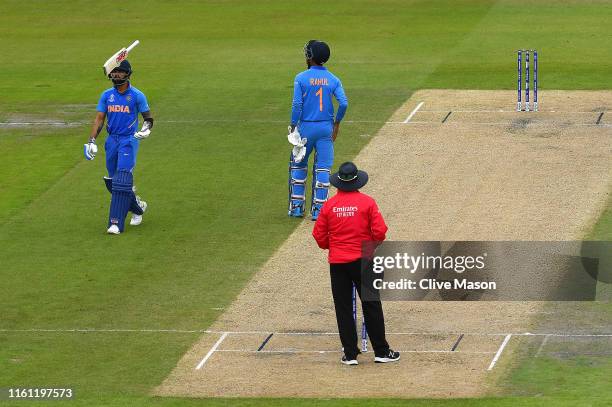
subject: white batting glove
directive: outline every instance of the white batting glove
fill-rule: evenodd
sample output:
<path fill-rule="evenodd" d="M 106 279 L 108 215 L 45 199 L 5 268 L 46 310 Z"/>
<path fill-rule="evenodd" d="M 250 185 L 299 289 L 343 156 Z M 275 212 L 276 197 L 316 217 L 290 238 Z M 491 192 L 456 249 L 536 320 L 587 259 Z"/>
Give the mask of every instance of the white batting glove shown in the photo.
<path fill-rule="evenodd" d="M 87 160 L 93 160 L 95 157 L 98 151 L 97 145 L 95 143 L 95 139 L 90 139 L 88 143 L 84 144 L 84 155 Z"/>
<path fill-rule="evenodd" d="M 151 132 L 150 127 L 150 123 L 147 121 L 145 121 L 140 131 L 136 132 L 134 135 L 135 138 L 140 140 L 141 139 L 147 138 L 150 134 Z"/>
<path fill-rule="evenodd" d="M 296 126 L 292 132 L 291 127 L 292 126 L 288 126 L 288 132 L 289 130 L 288 139 L 289 143 L 295 146 L 303 146 L 306 144 L 307 140 L 306 138 L 301 138 L 301 136 Z"/>
<path fill-rule="evenodd" d="M 303 159 L 305 157 L 306 151 L 307 138 L 302 138 L 296 126 L 292 132 L 291 126 L 288 126 L 289 133 L 287 137 L 290 144 L 294 146 L 292 150 L 293 161 L 296 163 L 300 163 Z"/>
<path fill-rule="evenodd" d="M 293 159 L 295 163 L 300 163 L 304 158 L 307 150 L 305 146 L 302 146 L 298 145 L 293 147 L 292 151 Z"/>

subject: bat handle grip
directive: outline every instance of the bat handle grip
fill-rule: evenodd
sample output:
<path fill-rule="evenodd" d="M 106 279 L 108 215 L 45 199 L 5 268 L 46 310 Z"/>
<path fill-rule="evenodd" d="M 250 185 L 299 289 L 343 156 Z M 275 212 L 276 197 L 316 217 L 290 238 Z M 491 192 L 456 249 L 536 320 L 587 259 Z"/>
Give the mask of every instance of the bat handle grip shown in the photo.
<path fill-rule="evenodd" d="M 135 47 L 139 44 L 139 40 L 134 41 L 127 49 L 127 52 L 129 52 Z"/>

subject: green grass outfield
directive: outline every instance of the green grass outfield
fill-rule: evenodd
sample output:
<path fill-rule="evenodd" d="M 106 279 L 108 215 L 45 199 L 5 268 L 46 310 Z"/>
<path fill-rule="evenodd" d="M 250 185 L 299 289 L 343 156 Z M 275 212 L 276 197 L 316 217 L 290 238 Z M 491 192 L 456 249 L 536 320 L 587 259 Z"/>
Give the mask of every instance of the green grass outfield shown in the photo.
<path fill-rule="evenodd" d="M 141 42 L 130 58 L 134 68 L 133 83 L 147 94 L 156 122 L 151 138 L 142 142 L 135 178 L 143 197 L 151 204 L 142 225 L 117 238 L 104 234 L 109 197 L 102 183 L 104 155 L 85 163 L 81 153 L 91 125 L 71 127 L 0 128 L 0 329 L 206 329 L 239 292 L 250 277 L 297 225 L 286 217 L 288 146 L 285 138 L 294 75 L 304 68 L 301 46 L 310 38 L 325 39 L 333 47 L 329 68 L 341 78 L 350 101 L 346 119 L 371 121 L 343 124 L 337 144 L 336 164 L 354 156 L 389 116 L 414 90 L 425 88 L 515 89 L 515 48 L 528 47 L 540 50 L 540 77 L 543 107 L 546 89 L 612 89 L 612 4 L 602 1 L 461 1 L 257 2 L 178 2 L 156 1 L 114 3 L 77 1 L 32 2 L 0 0 L 0 42 L 2 46 L 0 88 L 0 120 L 59 120 L 90 122 L 101 91 L 110 85 L 102 75 L 101 64 L 120 47 L 138 38 Z M 147 392 L 162 381 L 199 335 L 171 333 L 62 333 L 0 332 L 0 386 L 73 386 L 77 400 L 53 405 L 85 406 L 310 405 L 314 400 L 193 400 L 150 398 Z M 612 372 L 609 360 L 589 362 L 545 360 L 523 364 L 503 378 L 511 388 L 508 398 L 436 401 L 374 400 L 316 400 L 317 405 L 513 406 L 596 405 L 612 400 L 612 391 L 606 381 Z M 612 212 L 608 210 L 596 229 L 596 237 L 611 239 Z"/>

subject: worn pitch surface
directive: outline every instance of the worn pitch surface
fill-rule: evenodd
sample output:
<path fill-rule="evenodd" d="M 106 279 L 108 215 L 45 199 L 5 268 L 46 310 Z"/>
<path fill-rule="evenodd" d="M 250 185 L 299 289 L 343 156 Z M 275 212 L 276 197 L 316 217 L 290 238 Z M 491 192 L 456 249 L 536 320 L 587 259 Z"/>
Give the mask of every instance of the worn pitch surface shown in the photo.
<path fill-rule="evenodd" d="M 398 109 L 354 161 L 370 174 L 370 183 L 362 190 L 376 198 L 390 228 L 388 238 L 395 240 L 566 240 L 581 238 L 603 208 L 609 194 L 612 177 L 611 154 L 612 92 L 541 91 L 540 113 L 514 112 L 515 91 L 483 91 L 427 90 L 418 92 Z M 494 390 L 492 378 L 499 366 L 487 370 L 507 333 L 538 332 L 537 319 L 555 317 L 549 312 L 543 316 L 540 303 L 514 302 L 388 302 L 384 304 L 390 345 L 403 352 L 400 363 L 384 365 L 373 364 L 371 352 L 361 356 L 358 368 L 339 364 L 340 353 L 325 254 L 317 248 L 311 236 L 312 221 L 304 220 L 212 327 L 177 364 L 170 376 L 156 389 L 154 394 L 172 396 L 424 397 L 474 397 Z M 498 363 L 510 358 L 522 340 L 511 340 Z M 420 103 L 424 102 L 408 123 L 403 123 Z M 257 352 L 270 333 L 274 333 L 261 351 Z M 209 357 L 200 369 L 196 368 L 210 351 Z M 465 334 L 455 350 L 451 351 L 461 334 Z"/>

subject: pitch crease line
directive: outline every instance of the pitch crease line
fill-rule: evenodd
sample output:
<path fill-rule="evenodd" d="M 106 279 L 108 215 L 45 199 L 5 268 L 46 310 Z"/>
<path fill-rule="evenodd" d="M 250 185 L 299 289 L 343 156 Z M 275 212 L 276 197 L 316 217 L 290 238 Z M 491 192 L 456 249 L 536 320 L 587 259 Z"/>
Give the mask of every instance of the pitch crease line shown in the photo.
<path fill-rule="evenodd" d="M 243 335 L 254 334 L 269 335 L 272 331 L 224 331 L 205 329 L 195 329 L 191 330 L 183 329 L 108 329 L 86 328 L 58 329 L 31 328 L 29 329 L 4 329 L 0 328 L 0 332 L 9 333 L 81 333 L 189 333 L 222 334 Z M 587 333 L 516 333 L 458 332 L 388 332 L 387 335 L 421 335 L 444 336 L 459 335 L 490 336 L 504 336 L 508 335 L 519 336 L 542 336 L 565 337 L 593 337 L 612 338 L 612 333 L 591 334 Z M 274 335 L 318 336 L 331 335 L 338 335 L 338 332 L 274 332 Z"/>
<path fill-rule="evenodd" d="M 404 123 L 409 123 L 412 118 L 422 106 L 423 106 L 424 102 L 420 102 L 413 110 L 409 115 L 403 122 Z"/>
<path fill-rule="evenodd" d="M 548 341 L 550 337 L 549 335 L 546 335 L 540 345 L 535 355 L 536 358 L 539 357 L 543 349 Z"/>
<path fill-rule="evenodd" d="M 373 123 L 387 125 L 438 125 L 441 122 L 431 121 L 391 121 L 369 120 L 344 120 L 344 124 Z M 167 120 L 159 123 L 163 124 L 186 123 L 211 123 L 215 122 L 226 123 L 286 123 L 282 121 L 263 120 L 259 121 L 253 120 Z M 510 122 L 463 122 L 454 120 L 448 124 L 465 125 L 508 125 L 513 124 Z M 0 122 L 0 129 L 15 127 L 22 127 L 42 125 L 49 125 L 49 123 L 25 123 L 13 124 Z M 569 127 L 573 126 L 600 127 L 612 127 L 612 125 L 600 122 L 601 123 L 578 123 L 570 124 Z M 536 122 L 530 123 L 530 126 L 546 125 L 558 123 L 554 120 L 543 120 Z M 55 127 L 77 127 L 81 125 L 87 125 L 86 121 L 81 123 L 67 124 L 62 124 L 52 125 Z"/>
<path fill-rule="evenodd" d="M 8 121 L 0 122 L 0 128 L 11 127 L 28 126 L 47 125 L 61 127 L 76 127 L 82 125 L 88 125 L 89 121 L 32 121 L 26 122 Z M 263 119 L 187 119 L 182 120 L 160 120 L 159 123 L 204 123 L 209 122 L 213 123 L 217 122 L 222 123 L 236 122 L 245 123 L 285 123 L 287 120 Z M 451 110 L 455 113 L 518 113 L 514 110 Z M 380 123 L 384 124 L 403 123 L 407 123 L 404 121 L 364 120 L 344 120 L 343 123 Z M 558 113 L 562 115 L 567 114 L 593 114 L 593 111 L 570 111 L 540 110 L 539 113 Z M 419 111 L 429 113 L 447 113 L 449 109 L 441 110 L 434 109 L 430 110 L 425 109 Z M 600 115 L 605 114 L 605 112 L 600 112 Z"/>
<path fill-rule="evenodd" d="M 501 109 L 493 110 L 489 109 L 477 110 L 470 110 L 454 109 L 451 111 L 458 113 L 511 113 L 520 114 L 514 110 L 507 110 Z M 538 113 L 549 113 L 572 114 L 592 114 L 594 111 L 572 111 L 550 110 L 538 110 Z M 446 109 L 428 109 L 422 110 L 422 112 L 437 113 L 442 113 L 447 112 L 453 107 L 449 107 Z"/>
<path fill-rule="evenodd" d="M 491 362 L 487 370 L 489 371 L 492 370 L 495 365 L 499 359 L 504 349 L 508 343 L 512 335 L 513 334 L 508 334 L 505 338 L 497 352 Z"/>
<path fill-rule="evenodd" d="M 204 365 L 207 361 L 217 349 L 227 336 L 229 332 L 224 332 L 221 336 L 209 351 L 206 355 L 195 368 L 196 370 L 200 370 Z"/>
<path fill-rule="evenodd" d="M 223 349 L 219 350 L 215 352 L 243 353 L 287 353 L 291 354 L 310 353 L 341 353 L 341 350 L 297 350 L 293 349 L 281 350 L 265 350 L 233 349 Z M 488 351 L 460 351 L 438 350 L 398 350 L 398 352 L 403 353 L 433 353 L 456 354 L 492 354 L 496 352 Z"/>

